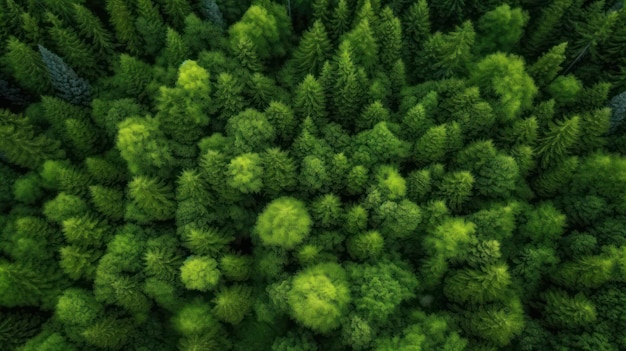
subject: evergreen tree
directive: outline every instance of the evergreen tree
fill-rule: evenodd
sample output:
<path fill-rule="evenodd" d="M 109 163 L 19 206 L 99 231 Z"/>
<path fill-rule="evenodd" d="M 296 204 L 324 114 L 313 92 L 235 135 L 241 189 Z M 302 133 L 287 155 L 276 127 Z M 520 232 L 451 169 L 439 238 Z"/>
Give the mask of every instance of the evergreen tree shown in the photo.
<path fill-rule="evenodd" d="M 367 19 L 366 19 L 358 23 L 354 28 L 354 29 L 345 35 L 342 44 L 347 41 L 351 49 L 352 58 L 354 63 L 362 67 L 367 71 L 372 71 L 374 67 L 378 64 L 379 45 L 376 38 L 374 29 Z M 390 38 L 386 38 L 386 40 L 390 40 Z"/>
<path fill-rule="evenodd" d="M 490 53 L 496 51 L 509 52 L 515 47 L 521 38 L 524 31 L 524 27 L 529 18 L 528 14 L 520 8 L 511 9 L 508 4 L 504 4 L 484 14 L 478 21 L 477 26 L 479 38 L 476 48 L 477 52 Z M 505 28 L 505 33 L 501 30 Z"/>
<path fill-rule="evenodd" d="M 167 17 L 169 23 L 173 26 L 174 30 L 182 30 L 184 23 L 185 18 L 190 14 L 192 9 L 190 4 L 188 0 L 158 0 L 163 10 Z"/>
<path fill-rule="evenodd" d="M 43 164 L 44 161 L 51 159 L 61 159 L 65 157 L 65 153 L 60 147 L 60 142 L 43 135 L 38 135 L 27 118 L 13 114 L 6 110 L 0 110 L 0 151 L 8 161 L 21 167 L 36 169 Z"/>
<path fill-rule="evenodd" d="M 336 114 L 337 122 L 347 129 L 351 129 L 352 125 L 351 121 L 354 116 L 358 114 L 362 103 L 362 88 L 359 84 L 359 79 L 357 71 L 352 59 L 352 49 L 348 42 L 343 43 L 336 59 L 336 77 L 333 89 L 335 92 L 333 97 L 334 111 Z"/>
<path fill-rule="evenodd" d="M 547 46 L 551 44 L 555 35 L 551 35 L 551 33 L 559 33 L 561 24 L 560 22 L 567 9 L 573 4 L 574 0 L 555 0 L 542 10 L 541 15 L 536 19 L 534 29 L 531 33 L 529 33 L 524 46 L 526 52 L 532 56 L 537 55 L 547 49 Z"/>
<path fill-rule="evenodd" d="M 170 27 L 168 27 L 166 32 L 165 47 L 163 50 L 163 57 L 167 65 L 174 67 L 178 67 L 185 59 L 189 58 L 189 49 L 185 43 L 181 35 L 176 31 Z"/>
<path fill-rule="evenodd" d="M 321 86 L 313 76 L 309 74 L 296 89 L 294 100 L 294 110 L 300 120 L 309 117 L 310 117 L 317 126 L 322 126 L 327 124 L 326 115 L 326 102 L 324 92 Z"/>
<path fill-rule="evenodd" d="M 206 19 L 213 23 L 219 27 L 224 27 L 225 25 L 223 15 L 218 5 L 215 0 L 202 0 L 200 5 L 202 13 Z"/>
<path fill-rule="evenodd" d="M 553 124 L 550 129 L 543 138 L 540 139 L 536 152 L 541 159 L 541 164 L 543 168 L 547 168 L 550 165 L 564 159 L 568 154 L 570 148 L 573 147 L 578 140 L 580 132 L 580 116 L 575 116 L 559 123 Z"/>
<path fill-rule="evenodd" d="M 348 32 L 351 26 L 351 11 L 349 7 L 348 0 L 339 0 L 335 9 L 334 9 L 331 21 L 331 28 L 330 33 L 332 38 L 334 42 L 337 42 L 344 34 Z"/>
<path fill-rule="evenodd" d="M 132 174 L 154 174 L 167 175 L 174 162 L 169 144 L 163 133 L 160 129 L 157 120 L 149 117 L 143 118 L 135 117 L 124 120 L 119 127 L 119 132 L 116 143 L 121 155 L 128 164 L 128 168 Z"/>
<path fill-rule="evenodd" d="M 95 77 L 100 71 L 90 47 L 84 42 L 80 38 L 73 30 L 66 28 L 60 20 L 54 15 L 48 12 L 45 19 L 53 26 L 49 29 L 49 33 L 55 45 L 56 50 L 65 61 L 72 67 L 76 69 L 80 75 L 90 78 Z"/>
<path fill-rule="evenodd" d="M 246 36 L 242 36 L 237 43 L 234 49 L 235 54 L 240 65 L 254 73 L 256 72 L 260 72 L 264 69 L 261 61 L 258 56 L 254 43 Z"/>
<path fill-rule="evenodd" d="M 303 34 L 298 47 L 293 55 L 295 67 L 299 73 L 300 78 L 310 74 L 317 75 L 321 70 L 324 63 L 329 57 L 331 45 L 325 28 L 321 21 L 318 20 L 313 23 L 312 27 Z"/>
<path fill-rule="evenodd" d="M 549 84 L 555 78 L 562 68 L 561 65 L 566 58 L 565 53 L 568 44 L 565 42 L 553 47 L 542 55 L 535 63 L 528 68 L 528 73 L 535 81 L 538 87 L 543 87 Z"/>
<path fill-rule="evenodd" d="M 426 0 L 418 0 L 417 2 L 413 2 L 409 8 L 403 14 L 402 22 L 403 38 L 403 58 L 409 72 L 415 71 L 418 63 L 418 54 L 431 33 L 431 27 L 429 7 Z M 413 76 L 411 76 L 410 81 L 414 81 Z"/>
<path fill-rule="evenodd" d="M 74 14 L 73 19 L 77 24 L 79 33 L 91 43 L 95 53 L 104 56 L 106 62 L 112 56 L 114 48 L 113 38 L 97 16 L 92 13 L 89 9 L 79 4 L 74 4 Z"/>
<path fill-rule="evenodd" d="M 4 57 L 13 76 L 21 86 L 37 94 L 43 95 L 51 91 L 52 87 L 46 66 L 43 61 L 40 54 L 24 43 L 14 37 L 10 37 L 6 46 Z"/>
<path fill-rule="evenodd" d="M 91 95 L 89 83 L 77 75 L 71 67 L 67 66 L 61 58 L 44 47 L 39 44 L 39 50 L 41 54 L 43 62 L 47 66 L 52 84 L 57 91 L 60 97 L 71 103 L 79 105 L 89 105 L 91 102 Z"/>
<path fill-rule="evenodd" d="M 163 181 L 156 178 L 141 176 L 136 176 L 129 184 L 129 195 L 132 201 L 126 210 L 126 218 L 140 222 L 161 221 L 173 218 L 176 208 L 176 203 L 174 199 L 174 194 L 173 187 Z"/>
<path fill-rule="evenodd" d="M 124 44 L 126 48 L 131 55 L 137 55 L 141 52 L 140 47 L 141 38 L 135 27 L 132 11 L 125 0 L 109 0 L 106 4 L 106 9 L 109 14 L 109 19 L 115 31 L 116 36 L 119 42 Z"/>
<path fill-rule="evenodd" d="M 467 70 L 467 65 L 472 58 L 471 51 L 475 41 L 475 33 L 474 28 L 471 22 L 467 21 L 460 26 L 455 27 L 455 30 L 447 34 L 443 34 L 439 31 L 433 35 L 424 43 L 423 50 L 418 60 L 420 66 L 419 68 L 424 70 L 422 76 L 427 79 L 433 79 L 448 78 L 457 74 L 464 74 Z"/>
<path fill-rule="evenodd" d="M 401 56 L 403 41 L 401 22 L 394 14 L 390 7 L 385 7 L 380 15 L 380 22 L 376 31 L 377 41 L 379 43 L 380 61 L 381 65 L 387 70 L 390 70 Z"/>
<path fill-rule="evenodd" d="M 143 51 L 150 56 L 155 56 L 165 44 L 166 28 L 160 15 L 158 7 L 153 4 L 152 0 L 137 0 L 136 6 L 138 17 L 135 22 L 135 27 L 141 39 Z"/>

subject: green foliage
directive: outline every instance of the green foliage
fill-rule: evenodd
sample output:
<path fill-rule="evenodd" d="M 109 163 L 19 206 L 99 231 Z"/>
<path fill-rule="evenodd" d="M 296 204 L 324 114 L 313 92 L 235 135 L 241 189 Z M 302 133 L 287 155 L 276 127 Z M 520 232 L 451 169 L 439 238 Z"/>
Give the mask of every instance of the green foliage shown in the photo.
<path fill-rule="evenodd" d="M 0 348 L 9 351 L 79 350 L 180 351 L 280 351 L 555 350 L 625 350 L 626 260 L 626 139 L 625 133 L 626 17 L 621 1 L 577 1 L 379 0 L 200 0 L 0 0 L 0 199 Z"/>
<path fill-rule="evenodd" d="M 186 289 L 193 290 L 197 290 L 205 292 L 215 289 L 221 278 L 221 274 L 218 268 L 218 263 L 214 259 L 207 256 L 196 256 L 188 259 L 184 262 L 180 269 L 180 278 Z"/>
<path fill-rule="evenodd" d="M 350 301 L 350 292 L 346 278 L 346 273 L 342 267 L 333 263 L 324 263 L 305 269 L 294 276 L 291 289 L 287 292 L 291 315 L 304 326 L 320 333 L 327 333 L 337 328 L 341 317 L 345 312 Z"/>
<path fill-rule="evenodd" d="M 259 237 L 264 245 L 269 246 L 277 246 L 286 249 L 292 249 L 299 244 L 309 235 L 312 222 L 311 218 L 304 203 L 296 198 L 288 197 L 282 197 L 270 202 L 258 218 L 254 231 Z"/>

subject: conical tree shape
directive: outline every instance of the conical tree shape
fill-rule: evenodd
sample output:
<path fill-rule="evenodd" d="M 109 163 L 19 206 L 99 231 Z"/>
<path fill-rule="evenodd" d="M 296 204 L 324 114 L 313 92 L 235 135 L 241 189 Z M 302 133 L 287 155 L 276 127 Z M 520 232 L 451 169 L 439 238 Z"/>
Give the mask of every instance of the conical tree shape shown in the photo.
<path fill-rule="evenodd" d="M 309 74 L 296 89 L 294 103 L 294 110 L 300 119 L 311 117 L 317 126 L 321 126 L 326 124 L 326 102 L 324 92 L 321 86 L 313 76 Z"/>
<path fill-rule="evenodd" d="M 46 66 L 43 61 L 40 54 L 18 39 L 14 37 L 9 38 L 5 51 L 5 56 L 7 64 L 18 83 L 25 88 L 37 94 L 45 94 L 51 91 L 52 87 L 47 70 Z"/>
<path fill-rule="evenodd" d="M 35 169 L 42 165 L 45 160 L 52 159 L 61 159 L 65 157 L 65 153 L 60 147 L 60 142 L 49 138 L 44 135 L 40 135 L 36 134 L 30 122 L 25 118 L 21 116 L 15 115 L 5 110 L 0 110 L 0 151 L 8 161 L 21 167 Z"/>
<path fill-rule="evenodd" d="M 67 65 L 60 57 L 39 45 L 39 50 L 42 56 L 43 61 L 46 65 L 48 69 L 50 78 L 54 87 L 58 92 L 59 96 L 68 102 L 79 105 L 89 105 L 91 102 L 91 95 L 89 83 L 77 75 L 72 68 Z"/>
<path fill-rule="evenodd" d="M 403 45 L 402 37 L 402 29 L 400 20 L 394 16 L 393 12 L 389 7 L 385 7 L 380 15 L 380 22 L 376 31 L 377 41 L 379 43 L 380 61 L 381 65 L 387 70 L 391 69 L 398 59 L 400 59 Z"/>
<path fill-rule="evenodd" d="M 317 75 L 321 70 L 324 63 L 329 57 L 331 49 L 331 45 L 325 28 L 321 21 L 317 20 L 313 24 L 311 28 L 304 33 L 300 41 L 300 43 L 293 55 L 294 59 L 294 64 L 299 73 L 299 76 L 303 77 L 307 74 Z"/>

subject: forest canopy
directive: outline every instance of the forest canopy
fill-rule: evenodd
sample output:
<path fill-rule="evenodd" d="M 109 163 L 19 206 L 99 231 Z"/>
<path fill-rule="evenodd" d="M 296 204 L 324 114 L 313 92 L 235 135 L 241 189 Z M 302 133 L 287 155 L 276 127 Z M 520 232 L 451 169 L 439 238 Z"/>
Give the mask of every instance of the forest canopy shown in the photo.
<path fill-rule="evenodd" d="M 4 351 L 431 351 L 497 351 L 617 351 L 626 349 L 626 4 L 623 0 L 197 0 L 0 0 L 0 348 Z"/>

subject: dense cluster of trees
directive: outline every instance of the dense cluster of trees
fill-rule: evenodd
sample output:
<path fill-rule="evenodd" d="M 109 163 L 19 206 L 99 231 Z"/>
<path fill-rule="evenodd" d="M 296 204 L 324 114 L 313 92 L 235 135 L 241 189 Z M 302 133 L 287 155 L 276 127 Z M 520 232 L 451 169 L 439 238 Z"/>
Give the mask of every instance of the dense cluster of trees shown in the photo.
<path fill-rule="evenodd" d="M 618 351 L 626 349 L 626 23 L 624 1 L 537 0 L 289 0 L 0 0 L 0 247 L 0 349 L 7 351 L 127 350 L 132 351 L 261 351 L 558 350 Z"/>

